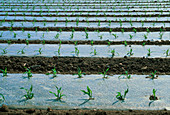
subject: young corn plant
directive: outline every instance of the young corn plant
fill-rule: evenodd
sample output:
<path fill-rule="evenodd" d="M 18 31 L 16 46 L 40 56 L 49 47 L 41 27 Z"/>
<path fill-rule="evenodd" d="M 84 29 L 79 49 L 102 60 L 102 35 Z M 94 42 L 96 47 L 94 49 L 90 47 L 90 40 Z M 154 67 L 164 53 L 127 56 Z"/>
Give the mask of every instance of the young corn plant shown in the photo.
<path fill-rule="evenodd" d="M 169 49 L 167 49 L 164 54 L 166 55 L 166 57 L 170 56 Z"/>
<path fill-rule="evenodd" d="M 120 75 L 118 78 L 120 78 L 122 75 L 124 79 L 125 76 L 125 78 L 130 79 L 131 77 L 132 76 L 128 74 L 128 71 L 125 71 L 125 74 Z"/>
<path fill-rule="evenodd" d="M 156 71 L 157 73 L 156 69 L 155 71 L 151 73 L 152 74 L 148 76 L 145 78 L 149 78 L 153 80 L 158 78 L 158 75 L 156 75 Z"/>
<path fill-rule="evenodd" d="M 31 38 L 31 34 L 29 32 L 27 35 L 28 38 Z"/>
<path fill-rule="evenodd" d="M 42 48 L 39 48 L 39 50 L 35 50 L 34 52 L 38 52 L 41 56 L 42 52 Z"/>
<path fill-rule="evenodd" d="M 55 68 L 55 66 L 53 70 L 52 68 L 52 73 L 46 73 L 46 75 L 48 75 L 53 74 L 53 78 L 56 77 L 57 77 L 57 72 Z"/>
<path fill-rule="evenodd" d="M 134 27 L 133 30 L 135 34 L 137 31 Z"/>
<path fill-rule="evenodd" d="M 57 33 L 55 37 L 55 39 L 58 39 L 59 37 L 59 33 Z"/>
<path fill-rule="evenodd" d="M 0 92 L 1 99 L 0 97 L 0 102 L 5 101 L 5 98 L 3 94 L 1 93 Z"/>
<path fill-rule="evenodd" d="M 151 48 L 147 49 L 148 51 L 147 55 L 148 57 L 151 56 L 151 53 L 154 52 L 149 49 Z"/>
<path fill-rule="evenodd" d="M 162 39 L 163 35 L 163 33 L 159 33 L 160 39 Z"/>
<path fill-rule="evenodd" d="M 147 34 L 145 34 L 143 35 L 146 40 L 148 38 Z"/>
<path fill-rule="evenodd" d="M 133 37 L 133 35 L 129 34 L 130 39 L 134 38 Z"/>
<path fill-rule="evenodd" d="M 121 42 L 124 43 L 125 48 L 127 45 L 128 45 L 126 41 Z"/>
<path fill-rule="evenodd" d="M 149 99 L 152 100 L 158 100 L 157 96 L 156 95 L 156 91 L 158 90 L 153 89 L 152 93 L 154 94 L 152 95 L 150 95 Z"/>
<path fill-rule="evenodd" d="M 34 97 L 34 93 L 32 93 L 33 88 L 32 84 L 29 90 L 23 87 L 19 88 L 22 89 L 24 89 L 26 92 L 26 94 L 22 96 L 26 98 L 26 100 L 32 99 Z"/>
<path fill-rule="evenodd" d="M 28 79 L 30 79 L 32 76 L 31 69 L 24 67 L 26 70 L 27 71 L 22 74 L 27 74 Z"/>
<path fill-rule="evenodd" d="M 57 88 L 59 87 L 55 86 L 57 89 L 57 94 L 51 91 L 48 92 L 55 95 L 57 101 L 61 101 L 62 97 L 67 95 L 61 93 L 64 91 L 61 91 L 61 88 L 63 87 Z"/>
<path fill-rule="evenodd" d="M 84 94 L 85 96 L 85 94 L 89 96 L 89 100 L 94 100 L 94 98 L 92 96 L 92 91 L 89 87 L 88 85 L 87 87 L 87 91 L 83 90 L 81 90 Z"/>
<path fill-rule="evenodd" d="M 3 75 L 1 76 L 6 77 L 7 75 L 7 67 L 5 67 L 5 70 L 1 69 L 0 70 L 1 71 L 3 72 Z"/>
<path fill-rule="evenodd" d="M 108 76 L 106 74 L 109 69 L 108 67 L 106 70 L 107 71 L 102 72 L 104 73 L 100 72 L 99 74 L 103 75 L 103 79 L 108 79 Z"/>
<path fill-rule="evenodd" d="M 17 52 L 18 55 L 18 53 L 25 54 L 25 51 L 24 53 L 25 46 L 24 48 Z"/>
<path fill-rule="evenodd" d="M 2 50 L 1 54 L 4 55 L 2 54 L 7 54 L 7 49 L 6 51 L 7 48 L 7 47 L 3 49 L 1 47 L 0 49 L 2 49 Z"/>
<path fill-rule="evenodd" d="M 79 55 L 79 51 L 77 47 L 75 47 L 75 51 L 70 52 L 72 53 L 76 53 L 75 54 L 77 57 Z"/>
<path fill-rule="evenodd" d="M 83 75 L 85 75 L 85 72 L 84 74 L 78 66 L 77 72 L 78 70 L 78 73 L 72 75 L 78 75 L 77 79 L 78 78 L 83 78 Z"/>
<path fill-rule="evenodd" d="M 127 54 L 129 57 L 133 55 L 134 54 L 132 49 L 129 49 L 131 50 L 127 52 Z"/>
<path fill-rule="evenodd" d="M 119 56 L 119 53 L 114 50 L 116 49 L 112 49 L 110 52 L 112 56 L 110 57 L 112 58 L 117 54 L 115 54 L 116 52 Z"/>
<path fill-rule="evenodd" d="M 111 34 L 113 35 L 115 39 L 119 37 L 115 34 Z"/>
<path fill-rule="evenodd" d="M 29 40 L 26 39 L 25 41 L 26 45 L 29 45 Z"/>
<path fill-rule="evenodd" d="M 93 52 L 90 52 L 90 54 L 97 55 L 97 52 L 95 48 Z"/>
<path fill-rule="evenodd" d="M 127 90 L 124 91 L 124 95 L 121 94 L 121 92 L 117 92 L 116 98 L 121 101 L 124 101 L 127 94 L 129 90 L 127 87 Z"/>

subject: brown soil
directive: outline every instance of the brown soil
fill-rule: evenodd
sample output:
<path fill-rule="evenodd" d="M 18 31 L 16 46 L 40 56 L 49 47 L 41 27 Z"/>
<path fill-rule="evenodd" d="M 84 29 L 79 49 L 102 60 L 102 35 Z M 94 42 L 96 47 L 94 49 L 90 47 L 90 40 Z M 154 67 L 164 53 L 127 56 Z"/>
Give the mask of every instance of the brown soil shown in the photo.
<path fill-rule="evenodd" d="M 0 109 L 0 115 L 31 115 L 29 114 L 38 115 L 114 115 L 112 114 L 117 115 L 134 115 L 138 114 L 143 115 L 169 115 L 170 113 L 170 111 L 165 109 L 163 110 L 130 110 L 132 109 L 126 110 L 104 110 L 94 109 L 88 110 L 78 109 L 62 110 L 55 110 L 50 108 L 44 109 L 33 109 L 35 108 L 29 109 L 10 109 L 7 107 L 9 106 L 3 105 L 2 106 Z"/>
<path fill-rule="evenodd" d="M 170 40 L 153 41 L 147 40 L 147 41 L 143 40 L 145 41 L 126 41 L 128 45 L 143 45 L 141 44 L 145 43 L 145 45 L 170 45 Z M 110 45 L 122 45 L 124 44 L 123 41 L 111 41 L 105 40 L 107 41 L 93 41 L 93 45 L 108 45 L 108 42 L 110 42 Z M 11 41 L 11 44 L 26 44 L 26 40 L 25 39 L 21 40 L 22 39 L 15 40 L 11 40 L 10 38 L 7 40 L 0 40 L 0 43 L 8 43 L 8 41 Z M 62 44 L 75 44 L 75 42 L 77 42 L 77 46 L 78 45 L 82 44 L 91 45 L 91 40 L 89 40 L 87 41 L 62 41 Z M 45 44 L 58 44 L 61 42 L 58 40 L 44 40 L 45 42 Z M 42 44 L 43 40 L 29 40 L 29 44 Z"/>
<path fill-rule="evenodd" d="M 160 14 L 162 15 L 158 14 L 154 14 L 150 15 L 146 14 L 147 15 L 143 14 L 145 15 L 91 15 L 93 14 L 85 15 L 80 14 L 82 15 L 72 15 L 72 14 L 68 16 L 67 14 L 63 15 L 49 14 L 36 15 L 26 14 L 8 14 L 7 16 L 28 16 L 41 17 L 45 17 L 43 16 L 48 17 L 78 17 L 76 16 L 81 17 L 159 17 L 157 16 L 164 17 L 169 17 L 169 14 Z M 5 16 L 7 15 L 5 14 L 0 14 L 0 16 Z"/>
<path fill-rule="evenodd" d="M 61 28 L 63 32 L 64 31 L 72 31 L 74 29 L 76 31 L 85 31 L 86 28 L 88 32 L 89 31 L 97 31 L 97 30 L 101 32 L 102 31 L 108 31 L 109 33 L 110 29 L 115 32 L 121 32 L 121 29 L 124 29 L 124 32 L 133 32 L 133 29 L 136 29 L 137 32 L 144 32 L 142 31 L 146 32 L 147 28 L 148 28 L 150 32 L 159 31 L 160 31 L 161 28 L 164 31 L 170 31 L 170 27 L 165 27 L 167 28 L 161 27 L 162 28 L 158 27 L 139 27 L 135 28 L 135 27 L 126 28 L 120 27 L 114 28 L 98 27 L 42 27 L 36 26 L 38 27 L 10 27 L 12 28 L 8 27 L 0 27 L 0 30 L 7 31 L 9 31 L 11 29 L 13 31 L 19 31 L 17 30 L 22 31 L 20 30 L 24 29 L 24 31 L 36 31 L 37 28 L 37 31 L 60 31 Z"/>
<path fill-rule="evenodd" d="M 158 72 L 155 74 L 165 74 L 170 75 L 170 68 L 169 64 L 170 62 L 170 58 L 126 58 L 128 57 L 120 58 L 93 58 L 67 57 L 55 57 L 51 58 L 47 57 L 17 57 L 12 56 L 10 57 L 4 56 L 0 56 L 0 69 L 4 70 L 6 66 L 7 68 L 9 73 L 22 73 L 26 71 L 25 67 L 23 66 L 29 67 L 32 71 L 34 73 L 44 73 L 44 74 L 50 71 L 55 67 L 59 74 L 73 74 L 77 73 L 77 68 L 79 67 L 84 73 L 89 74 L 97 74 L 104 71 L 108 68 L 110 68 L 107 74 L 111 75 L 116 74 L 123 74 L 126 70 L 130 74 L 150 74 L 156 70 Z"/>

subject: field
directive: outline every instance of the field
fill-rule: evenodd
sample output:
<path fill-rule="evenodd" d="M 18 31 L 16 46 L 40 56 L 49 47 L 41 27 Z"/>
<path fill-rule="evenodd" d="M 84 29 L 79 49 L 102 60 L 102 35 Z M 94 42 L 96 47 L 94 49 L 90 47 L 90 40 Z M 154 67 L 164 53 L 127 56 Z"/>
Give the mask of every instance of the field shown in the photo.
<path fill-rule="evenodd" d="M 24 112 L 28 113 L 45 114 L 47 108 L 48 112 L 56 112 L 66 114 L 70 109 L 70 114 L 79 114 L 83 113 L 92 114 L 119 114 L 122 112 L 125 114 L 136 114 L 140 113 L 157 114 L 168 114 L 170 109 L 170 53 L 170 4 L 168 0 L 143 0 L 139 1 L 135 0 L 81 0 L 32 0 L 28 1 L 20 0 L 1 0 L 0 3 L 0 80 L 0 111 L 12 113 L 17 113 L 15 109 L 24 114 Z M 6 109 L 6 104 L 10 110 Z"/>

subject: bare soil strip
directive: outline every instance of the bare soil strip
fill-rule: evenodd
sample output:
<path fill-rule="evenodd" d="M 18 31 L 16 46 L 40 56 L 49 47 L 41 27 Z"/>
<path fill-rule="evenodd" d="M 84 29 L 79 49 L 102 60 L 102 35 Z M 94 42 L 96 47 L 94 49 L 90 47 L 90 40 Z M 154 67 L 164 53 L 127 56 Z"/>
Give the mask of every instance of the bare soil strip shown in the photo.
<path fill-rule="evenodd" d="M 49 14 L 34 15 L 32 14 L 33 15 L 29 14 L 28 14 L 22 13 L 24 14 L 0 14 L 0 16 L 30 16 L 41 17 L 45 17 L 43 16 L 48 17 L 78 17 L 76 16 L 83 17 L 170 17 L 170 15 L 168 14 L 163 14 L 159 15 L 161 14 L 157 14 L 147 15 L 149 14 L 143 15 L 135 15 L 137 14 L 133 15 L 91 15 L 93 14 L 89 15 L 82 15 L 84 14 L 78 15 L 70 15 L 68 16 L 67 14 L 63 15 Z"/>
<path fill-rule="evenodd" d="M 34 108 L 30 109 L 11 109 L 7 107 L 9 106 L 3 105 L 2 106 L 0 109 L 0 114 L 3 115 L 8 115 L 6 114 L 13 115 L 11 114 L 20 115 L 28 115 L 32 114 L 37 115 L 114 115 L 112 114 L 117 115 L 123 115 L 121 114 L 132 115 L 140 114 L 147 115 L 166 115 L 170 114 L 170 111 L 165 109 L 166 110 L 130 110 L 132 109 L 126 110 L 108 110 L 92 109 L 77 109 L 63 110 L 59 110 L 48 108 L 46 110 L 44 109 L 32 109 Z"/>
<path fill-rule="evenodd" d="M 73 28 L 76 31 L 83 31 L 87 30 L 88 31 L 110 31 L 119 32 L 123 31 L 120 29 L 124 29 L 124 32 L 133 32 L 135 28 L 136 32 L 141 32 L 145 31 L 143 32 L 147 31 L 148 28 L 150 32 L 160 31 L 162 29 L 162 31 L 170 31 L 170 27 L 163 28 L 164 27 L 159 28 L 161 27 L 143 27 L 133 28 L 135 27 L 128 28 L 120 27 L 114 28 L 100 27 L 94 28 L 96 27 L 44 27 L 40 28 L 39 26 L 37 27 L 0 27 L 0 30 L 3 31 L 19 31 L 17 30 L 21 31 L 20 30 L 24 31 L 22 30 L 27 31 L 61 31 L 59 30 L 66 31 L 72 31 Z"/>
<path fill-rule="evenodd" d="M 144 40 L 142 41 L 126 41 L 128 45 L 143 45 L 144 42 L 145 44 L 146 45 L 170 45 L 170 40 L 164 40 L 156 41 Z M 47 44 L 60 44 L 60 41 L 58 40 L 29 40 L 29 44 L 42 44 L 44 42 Z M 93 41 L 93 45 L 108 45 L 108 42 L 110 42 L 110 45 L 119 45 L 124 44 L 123 41 L 111 41 L 105 40 L 107 41 Z M 20 40 L 22 39 L 14 40 L 10 40 L 10 39 L 9 37 L 9 40 L 0 40 L 0 43 L 8 43 L 10 41 L 11 43 L 12 44 L 26 44 L 26 39 Z M 79 40 L 79 41 L 62 41 L 62 44 L 75 44 L 75 42 L 77 42 L 77 46 L 78 45 L 82 44 L 91 45 L 91 40 L 84 41 Z"/>
<path fill-rule="evenodd" d="M 61 74 L 74 74 L 78 72 L 77 70 L 79 66 L 80 69 L 87 74 L 99 74 L 99 72 L 102 72 L 108 68 L 110 68 L 107 74 L 111 75 L 116 74 L 123 74 L 126 70 L 130 74 L 150 74 L 156 70 L 158 74 L 165 75 L 163 74 L 170 75 L 170 68 L 169 64 L 170 62 L 170 58 L 126 58 L 128 57 L 120 58 L 96 58 L 86 57 L 82 58 L 76 57 L 55 57 L 51 58 L 45 57 L 21 57 L 13 56 L 9 57 L 5 56 L 0 56 L 0 69 L 5 69 L 7 66 L 9 74 L 10 73 L 22 73 L 26 71 L 25 66 L 30 68 L 31 69 L 33 73 L 44 73 L 44 74 L 51 70 L 55 67 L 58 73 Z"/>

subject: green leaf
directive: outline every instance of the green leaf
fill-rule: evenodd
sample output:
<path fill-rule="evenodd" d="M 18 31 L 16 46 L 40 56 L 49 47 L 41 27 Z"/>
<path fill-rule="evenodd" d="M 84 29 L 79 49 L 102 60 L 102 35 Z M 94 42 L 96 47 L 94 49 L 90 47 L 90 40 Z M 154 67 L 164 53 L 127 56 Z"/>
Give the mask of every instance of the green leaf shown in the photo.
<path fill-rule="evenodd" d="M 53 94 L 57 97 L 59 96 L 55 93 L 50 91 L 48 92 L 52 94 Z"/>
<path fill-rule="evenodd" d="M 108 68 L 107 68 L 106 72 L 110 69 Z"/>
<path fill-rule="evenodd" d="M 89 93 L 83 90 L 80 90 L 84 93 L 84 95 Z"/>

